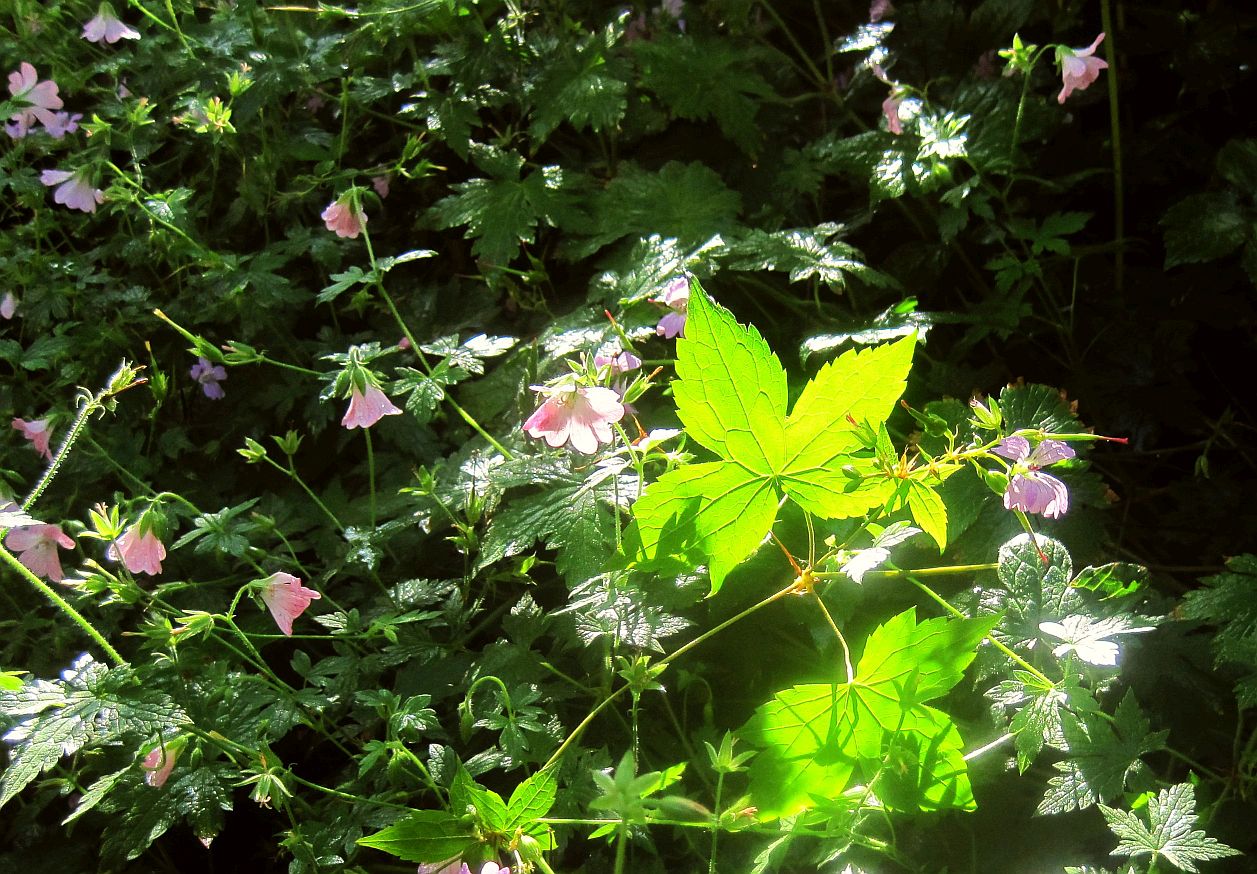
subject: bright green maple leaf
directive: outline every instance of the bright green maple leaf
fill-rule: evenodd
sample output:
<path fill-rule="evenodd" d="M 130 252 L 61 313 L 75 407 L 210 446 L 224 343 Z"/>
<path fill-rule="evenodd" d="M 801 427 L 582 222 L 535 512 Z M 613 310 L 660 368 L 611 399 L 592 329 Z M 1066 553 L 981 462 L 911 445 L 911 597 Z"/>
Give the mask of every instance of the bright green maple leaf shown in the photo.
<path fill-rule="evenodd" d="M 782 691 L 758 709 L 739 734 L 761 750 L 750 770 L 751 798 L 764 818 L 788 816 L 816 805 L 818 799 L 838 799 L 855 777 L 876 781 L 873 789 L 886 806 L 900 810 L 971 809 L 975 806 L 967 775 L 960 735 L 946 714 L 923 704 L 946 693 L 956 683 L 975 654 L 976 645 L 995 623 L 993 618 L 961 620 L 933 619 L 917 623 L 914 608 L 893 618 L 872 633 L 851 682 L 797 685 Z"/>
<path fill-rule="evenodd" d="M 916 336 L 875 348 L 848 352 L 821 368 L 787 416 L 787 374 L 756 328 L 738 324 L 729 311 L 711 301 L 693 279 L 684 339 L 678 340 L 675 391 L 679 416 L 689 435 L 720 458 L 670 472 L 651 485 L 633 507 L 635 522 L 625 534 L 624 551 L 630 563 L 649 570 L 678 569 L 673 563 L 709 563 L 714 594 L 727 574 L 759 545 L 772 526 L 783 492 L 810 513 L 827 518 L 849 518 L 890 501 L 900 482 L 886 472 L 859 435 L 860 426 L 884 424 L 904 389 Z M 943 545 L 946 527 L 944 510 L 941 525 L 922 525 Z"/>

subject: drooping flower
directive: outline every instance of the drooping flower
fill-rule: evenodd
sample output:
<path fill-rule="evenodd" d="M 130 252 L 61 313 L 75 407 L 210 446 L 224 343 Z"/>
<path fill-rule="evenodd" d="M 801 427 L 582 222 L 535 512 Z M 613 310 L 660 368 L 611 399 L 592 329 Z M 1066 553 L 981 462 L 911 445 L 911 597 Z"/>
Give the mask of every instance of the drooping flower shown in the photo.
<path fill-rule="evenodd" d="M 584 454 L 593 454 L 601 443 L 610 443 L 613 438 L 612 424 L 621 420 L 626 412 L 615 390 L 605 388 L 569 384 L 550 387 L 533 386 L 533 390 L 546 394 L 547 398 L 523 425 L 523 430 L 534 438 L 543 439 L 552 447 L 559 447 L 570 441 L 572 448 Z"/>
<path fill-rule="evenodd" d="M 161 788 L 167 781 L 182 750 L 182 745 L 165 744 L 157 746 L 149 752 L 141 763 L 141 767 L 146 771 L 145 778 L 145 783 L 152 788 Z"/>
<path fill-rule="evenodd" d="M 7 320 L 11 320 L 16 313 L 18 304 L 17 298 L 10 292 L 6 292 L 0 302 L 0 316 Z"/>
<path fill-rule="evenodd" d="M 352 387 L 349 406 L 342 420 L 342 424 L 346 429 L 369 428 L 385 416 L 402 414 L 402 410 L 396 407 L 382 390 L 374 385 L 368 383 L 365 393 L 359 390 L 357 386 Z"/>
<path fill-rule="evenodd" d="M 164 546 L 151 529 L 141 531 L 141 523 L 135 523 L 129 527 L 115 543 L 110 546 L 107 555 L 112 560 L 122 562 L 130 573 L 143 573 L 154 576 L 162 572 L 161 563 L 167 554 Z"/>
<path fill-rule="evenodd" d="M 5 545 L 18 554 L 19 561 L 35 575 L 44 577 L 54 582 L 60 582 L 64 576 L 57 551 L 58 545 L 62 548 L 73 548 L 75 542 L 56 525 L 43 524 L 12 529 L 5 539 Z"/>
<path fill-rule="evenodd" d="M 78 130 L 78 121 L 82 119 L 82 113 L 76 113 L 72 114 L 64 111 L 58 111 L 54 116 L 53 122 L 45 125 L 49 135 L 56 139 L 61 139 L 67 134 L 72 134 Z"/>
<path fill-rule="evenodd" d="M 328 230 L 332 231 L 342 238 L 356 239 L 367 222 L 367 215 L 355 204 L 352 192 L 346 192 L 341 197 L 329 204 L 321 214 Z"/>
<path fill-rule="evenodd" d="M 595 366 L 599 368 L 608 367 L 610 375 L 617 375 L 640 368 L 642 360 L 628 351 L 621 351 L 616 355 L 604 354 L 596 354 L 594 360 Z"/>
<path fill-rule="evenodd" d="M 98 13 L 83 26 L 82 38 L 94 43 L 104 42 L 112 45 L 123 39 L 140 39 L 140 33 L 119 20 L 112 6 L 107 2 L 102 2 L 98 8 Z"/>
<path fill-rule="evenodd" d="M 1101 70 L 1106 69 L 1109 65 L 1102 59 L 1093 56 L 1106 34 L 1102 32 L 1089 47 L 1078 49 L 1072 49 L 1062 46 L 1057 47 L 1056 56 L 1061 68 L 1063 87 L 1058 96 L 1058 103 L 1063 104 L 1074 90 L 1084 90 L 1096 81 Z"/>
<path fill-rule="evenodd" d="M 206 357 L 198 357 L 198 361 L 190 370 L 190 377 L 200 384 L 205 395 L 208 399 L 219 400 L 225 396 L 225 391 L 219 383 L 227 379 L 227 371 L 220 365 L 213 365 Z"/>
<path fill-rule="evenodd" d="M 900 107 L 904 100 L 904 95 L 898 89 L 892 88 L 891 94 L 882 102 L 882 111 L 887 123 L 887 128 L 892 134 L 899 135 L 903 133 L 902 123 L 899 112 Z"/>
<path fill-rule="evenodd" d="M 278 571 L 264 581 L 261 596 L 280 630 L 287 636 L 291 636 L 293 632 L 293 623 L 307 608 L 312 601 L 321 598 L 320 592 L 302 586 L 300 578 Z"/>
<path fill-rule="evenodd" d="M 11 423 L 12 427 L 20 432 L 46 460 L 51 461 L 52 455 L 49 444 L 51 435 L 48 420 L 35 420 L 29 422 L 20 418 L 14 418 Z"/>
<path fill-rule="evenodd" d="M 10 130 L 10 137 L 21 138 L 38 121 L 46 125 L 55 123 L 54 112 L 63 108 L 63 102 L 59 96 L 57 84 L 51 80 L 39 81 L 37 72 L 34 66 L 28 62 L 21 62 L 19 70 L 8 74 L 8 90 L 13 100 L 23 107 L 10 116 L 10 121 L 19 132 L 15 135 L 14 130 Z"/>
<path fill-rule="evenodd" d="M 684 328 L 688 307 L 688 302 L 690 293 L 688 280 L 683 277 L 678 277 L 670 282 L 662 294 L 654 300 L 669 307 L 673 311 L 664 315 L 657 326 L 657 334 L 669 339 L 679 336 L 684 336 Z"/>
<path fill-rule="evenodd" d="M 41 183 L 46 186 L 57 186 L 54 196 L 55 202 L 88 213 L 95 213 L 97 205 L 104 202 L 103 191 L 94 188 L 88 179 L 86 170 L 70 171 L 46 169 L 42 171 L 40 178 Z"/>
<path fill-rule="evenodd" d="M 1016 435 L 1005 438 L 992 452 L 1015 462 L 1004 496 L 1004 507 L 1028 513 L 1039 514 L 1056 520 L 1068 510 L 1068 490 L 1062 481 L 1040 471 L 1040 468 L 1074 457 L 1076 452 L 1065 442 L 1054 440 L 1044 440 L 1031 452 L 1029 441 L 1024 437 Z"/>

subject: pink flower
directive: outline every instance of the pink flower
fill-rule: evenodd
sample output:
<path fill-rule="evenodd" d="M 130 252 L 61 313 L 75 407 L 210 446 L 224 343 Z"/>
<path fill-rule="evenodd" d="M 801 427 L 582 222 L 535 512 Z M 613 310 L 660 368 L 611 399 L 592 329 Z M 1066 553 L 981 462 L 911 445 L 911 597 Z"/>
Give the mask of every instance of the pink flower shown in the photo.
<path fill-rule="evenodd" d="M 523 430 L 534 438 L 544 439 L 552 447 L 559 447 L 570 441 L 572 448 L 584 454 L 593 454 L 601 443 L 610 443 L 613 438 L 611 424 L 621 420 L 625 412 L 617 393 L 611 389 L 599 387 L 574 386 L 570 385 L 548 388 L 533 388 L 549 396 L 523 425 Z"/>
<path fill-rule="evenodd" d="M 368 383 L 365 394 L 355 386 L 351 391 L 350 402 L 341 424 L 347 429 L 369 428 L 385 416 L 398 415 L 403 412 L 393 404 L 381 389 Z"/>
<path fill-rule="evenodd" d="M 615 355 L 596 354 L 594 360 L 595 366 L 599 368 L 608 367 L 610 375 L 617 375 L 639 368 L 642 363 L 640 358 L 626 351 L 622 351 Z"/>
<path fill-rule="evenodd" d="M 10 531 L 5 540 L 5 545 L 10 549 L 19 553 L 18 560 L 31 572 L 55 582 L 60 582 L 64 577 L 57 550 L 58 546 L 69 549 L 74 547 L 74 541 L 56 525 L 42 524 L 15 528 Z"/>
<path fill-rule="evenodd" d="M 11 320 L 16 313 L 18 304 L 16 297 L 10 292 L 5 292 L 2 300 L 0 300 L 0 316 L 7 320 Z"/>
<path fill-rule="evenodd" d="M 28 422 L 20 418 L 14 418 L 11 423 L 12 428 L 20 431 L 25 438 L 32 443 L 37 452 L 51 462 L 52 456 L 49 444 L 51 433 L 46 419 Z"/>
<path fill-rule="evenodd" d="M 903 131 L 899 110 L 905 96 L 896 89 L 892 89 L 891 94 L 882 102 L 882 111 L 887 123 L 888 130 L 894 135 L 901 135 Z"/>
<path fill-rule="evenodd" d="M 193 365 L 189 373 L 191 378 L 200 384 L 204 393 L 207 398 L 217 400 L 222 399 L 226 393 L 219 383 L 227 378 L 227 373 L 224 367 L 213 365 L 206 357 L 199 357 L 197 363 Z"/>
<path fill-rule="evenodd" d="M 673 311 L 666 314 L 657 325 L 657 334 L 669 339 L 679 336 L 684 336 L 684 328 L 688 306 L 689 293 L 689 284 L 687 278 L 679 277 L 669 283 L 660 297 L 654 300 L 667 306 Z"/>
<path fill-rule="evenodd" d="M 140 33 L 118 19 L 110 3 L 102 3 L 98 9 L 97 15 L 88 21 L 83 27 L 82 38 L 94 43 L 104 42 L 112 45 L 123 39 L 140 39 Z"/>
<path fill-rule="evenodd" d="M 320 215 L 325 222 L 327 229 L 334 232 L 340 237 L 356 239 L 367 222 L 367 217 L 363 211 L 354 204 L 352 193 L 347 193 L 331 203 Z"/>
<path fill-rule="evenodd" d="M 869 11 L 869 23 L 876 23 L 894 14 L 895 10 L 890 0 L 872 0 Z"/>
<path fill-rule="evenodd" d="M 1004 496 L 1004 507 L 1041 515 L 1054 519 L 1061 517 L 1068 510 L 1068 492 L 1066 486 L 1058 479 L 1040 471 L 1041 467 L 1075 457 L 1075 451 L 1065 442 L 1045 439 L 1031 452 L 1029 442 L 1025 437 L 1015 435 L 1005 438 L 992 452 L 1016 462 Z"/>
<path fill-rule="evenodd" d="M 136 523 L 130 526 L 116 542 L 109 547 L 108 556 L 111 560 L 121 561 L 130 573 L 143 573 L 154 576 L 162 572 L 161 561 L 166 557 L 166 551 L 162 543 L 151 530 L 140 532 L 140 524 Z"/>
<path fill-rule="evenodd" d="M 28 62 L 22 62 L 18 71 L 10 73 L 8 79 L 8 89 L 13 100 L 21 104 L 23 108 L 9 117 L 21 129 L 21 133 L 17 138 L 24 136 L 26 131 L 34 125 L 36 119 L 46 125 L 54 124 L 54 111 L 62 109 L 63 103 L 58 94 L 58 86 L 51 80 L 38 81 L 36 68 Z"/>
<path fill-rule="evenodd" d="M 408 337 L 404 336 L 397 341 L 397 348 L 404 351 L 412 348 L 412 345 Z"/>
<path fill-rule="evenodd" d="M 267 579 L 261 592 L 261 596 L 282 633 L 291 637 L 293 623 L 307 608 L 312 601 L 322 598 L 318 591 L 303 587 L 299 578 L 283 572 L 277 572 Z"/>
<path fill-rule="evenodd" d="M 87 179 L 85 169 L 75 172 L 49 169 L 42 171 L 40 178 L 41 183 L 46 186 L 58 186 L 54 195 L 55 202 L 88 213 L 94 213 L 98 204 L 104 203 L 103 191 L 94 188 Z"/>
<path fill-rule="evenodd" d="M 61 139 L 67 134 L 72 134 L 78 130 L 78 122 L 82 117 L 82 113 L 72 114 L 62 111 L 55 113 L 53 122 L 45 125 L 47 132 L 55 139 Z"/>
<path fill-rule="evenodd" d="M 1097 80 L 1100 71 L 1109 67 L 1103 59 L 1093 57 L 1096 50 L 1105 37 L 1106 33 L 1101 33 L 1089 47 L 1081 49 L 1070 49 L 1062 46 L 1057 48 L 1057 59 L 1061 67 L 1063 87 L 1058 97 L 1058 103 L 1063 104 L 1074 90 L 1084 90 Z"/>
<path fill-rule="evenodd" d="M 380 175 L 372 178 L 371 182 L 374 189 L 381 199 L 387 198 L 390 192 L 390 180 L 388 175 Z"/>
<path fill-rule="evenodd" d="M 173 769 L 182 747 L 177 748 L 172 745 L 159 746 L 149 752 L 141 764 L 142 768 L 146 771 L 145 778 L 145 783 L 152 788 L 161 788 L 165 784 Z"/>

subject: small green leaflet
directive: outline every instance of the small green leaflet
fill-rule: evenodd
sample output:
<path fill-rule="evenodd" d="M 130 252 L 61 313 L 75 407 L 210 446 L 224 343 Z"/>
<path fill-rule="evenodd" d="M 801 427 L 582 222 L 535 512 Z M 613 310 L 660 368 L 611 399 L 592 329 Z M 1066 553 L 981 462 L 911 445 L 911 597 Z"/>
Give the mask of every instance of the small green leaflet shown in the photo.
<path fill-rule="evenodd" d="M 819 799 L 837 799 L 856 778 L 872 783 L 873 792 L 887 807 L 898 810 L 974 809 L 975 803 L 970 788 L 960 735 L 948 715 L 923 703 L 941 696 L 959 681 L 978 644 L 995 623 L 994 618 L 957 620 L 932 619 L 917 623 L 914 608 L 889 620 L 870 635 L 851 683 L 798 685 L 782 691 L 760 707 L 738 734 L 761 750 L 750 769 L 750 794 L 763 819 L 790 816 L 815 805 Z"/>
<path fill-rule="evenodd" d="M 1110 828 L 1121 841 L 1111 855 L 1137 856 L 1148 855 L 1154 859 L 1163 858 L 1183 871 L 1197 872 L 1195 862 L 1240 855 L 1238 851 L 1206 835 L 1204 831 L 1193 828 L 1197 820 L 1193 785 L 1184 783 L 1162 790 L 1154 797 L 1149 798 L 1147 806 L 1149 823 L 1145 824 L 1135 813 L 1099 805 Z"/>
<path fill-rule="evenodd" d="M 425 863 L 442 862 L 464 854 L 483 841 L 492 844 L 494 850 L 501 850 L 520 833 L 532 836 L 544 850 L 553 848 L 553 840 L 548 826 L 536 821 L 548 813 L 556 800 L 557 784 L 549 771 L 540 771 L 521 783 L 506 802 L 498 794 L 475 783 L 461 767 L 450 790 L 450 810 L 420 810 L 376 833 L 358 840 L 358 844 L 381 850 L 408 862 Z"/>
<path fill-rule="evenodd" d="M 696 280 L 692 280 L 685 338 L 678 340 L 675 391 L 679 416 L 690 436 L 719 457 L 718 461 L 695 464 L 669 471 L 648 487 L 634 506 L 634 523 L 625 534 L 624 552 L 630 563 L 648 570 L 669 569 L 676 558 L 689 566 L 709 564 L 713 595 L 729 572 L 757 547 L 774 523 L 783 492 L 811 514 L 827 518 L 850 518 L 889 501 L 902 481 L 886 474 L 860 435 L 860 425 L 885 423 L 904 389 L 915 342 L 915 334 L 876 348 L 848 352 L 824 366 L 804 390 L 788 416 L 786 372 L 755 327 L 739 325 L 728 310 L 710 301 Z M 908 501 L 921 526 L 943 546 L 946 531 L 945 510 L 927 486 L 913 479 Z"/>

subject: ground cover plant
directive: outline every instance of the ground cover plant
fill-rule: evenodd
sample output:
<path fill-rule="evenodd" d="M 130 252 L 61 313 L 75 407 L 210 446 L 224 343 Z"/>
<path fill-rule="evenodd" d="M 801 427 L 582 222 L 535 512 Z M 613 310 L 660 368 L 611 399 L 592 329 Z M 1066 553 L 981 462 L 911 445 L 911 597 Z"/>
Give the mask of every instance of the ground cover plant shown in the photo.
<path fill-rule="evenodd" d="M 1257 251 L 1257 141 L 1246 108 L 1257 15 L 1229 4 L 722 0 L 645 3 L 366 0 L 362 3 L 14 0 L 1 14 L 0 155 L 0 406 L 9 412 L 0 469 L 0 860 L 5 870 L 387 872 L 1143 872 L 1248 870 L 1257 779 L 1257 568 L 1252 360 Z"/>

